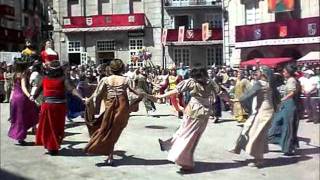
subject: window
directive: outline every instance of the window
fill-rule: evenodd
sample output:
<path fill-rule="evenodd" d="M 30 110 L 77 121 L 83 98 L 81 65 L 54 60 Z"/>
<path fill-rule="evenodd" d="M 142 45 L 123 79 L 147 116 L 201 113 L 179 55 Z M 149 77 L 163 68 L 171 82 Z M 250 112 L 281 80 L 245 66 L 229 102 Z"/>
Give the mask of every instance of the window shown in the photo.
<path fill-rule="evenodd" d="M 207 64 L 208 66 L 217 65 L 222 65 L 223 63 L 222 51 L 222 47 L 210 47 L 208 48 L 207 49 Z"/>
<path fill-rule="evenodd" d="M 250 3 L 245 4 L 245 14 L 246 16 L 245 19 L 246 17 L 245 21 L 246 19 L 246 24 L 253 24 L 260 23 L 261 18 L 260 17 L 260 12 L 259 5 L 259 1 L 253 1 Z"/>
<path fill-rule="evenodd" d="M 206 22 L 208 22 L 210 25 L 210 27 L 219 28 L 223 27 L 222 26 L 222 15 L 220 14 L 210 14 L 206 15 L 205 23 Z"/>
<path fill-rule="evenodd" d="M 190 58 L 190 50 L 187 48 L 175 48 L 174 51 L 174 60 L 175 64 L 178 64 L 183 63 L 184 66 L 189 66 Z"/>
<path fill-rule="evenodd" d="M 70 41 L 68 44 L 68 51 L 69 53 L 73 53 L 73 52 L 77 53 L 81 52 L 81 45 L 80 41 Z"/>
<path fill-rule="evenodd" d="M 115 50 L 115 41 L 111 40 L 107 41 L 97 41 L 97 50 L 98 52 L 113 51 Z"/>
<path fill-rule="evenodd" d="M 177 29 L 181 26 L 185 26 L 186 29 L 192 29 L 193 27 L 193 21 L 192 16 L 188 16 L 186 15 L 184 16 L 175 16 L 174 19 L 174 25 L 173 25 L 175 29 Z"/>
<path fill-rule="evenodd" d="M 129 44 L 130 56 L 130 60 L 133 56 L 138 55 L 139 51 L 144 47 L 144 44 L 143 39 L 139 38 L 135 38 L 137 39 L 129 39 Z M 135 62 L 135 63 L 131 61 L 131 64 L 133 64 L 133 66 L 138 66 L 142 67 L 144 64 L 144 62 L 139 60 L 140 61 Z"/>

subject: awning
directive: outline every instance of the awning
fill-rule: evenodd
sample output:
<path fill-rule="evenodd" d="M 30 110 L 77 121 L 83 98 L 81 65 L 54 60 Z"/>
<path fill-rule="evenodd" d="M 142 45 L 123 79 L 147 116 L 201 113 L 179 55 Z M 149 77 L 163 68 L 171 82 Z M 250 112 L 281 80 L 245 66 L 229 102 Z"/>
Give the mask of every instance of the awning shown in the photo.
<path fill-rule="evenodd" d="M 210 45 L 221 44 L 224 42 L 221 40 L 214 40 L 210 41 L 192 41 L 176 42 L 166 42 L 166 46 L 197 46 Z"/>
<path fill-rule="evenodd" d="M 106 31 L 123 31 L 136 30 L 140 30 L 144 29 L 144 26 L 116 26 L 112 27 L 100 27 L 84 28 L 66 28 L 62 29 L 62 32 L 66 32 L 64 33 L 71 32 L 89 32 Z"/>
<path fill-rule="evenodd" d="M 300 64 L 320 64 L 320 51 L 312 51 L 310 52 L 301 58 L 297 60 L 297 63 Z"/>
<path fill-rule="evenodd" d="M 282 57 L 280 58 L 257 58 L 250 60 L 241 62 L 240 65 L 240 67 L 253 66 L 264 65 L 269 67 L 274 68 L 281 64 L 288 62 L 292 60 L 292 58 L 286 57 Z"/>

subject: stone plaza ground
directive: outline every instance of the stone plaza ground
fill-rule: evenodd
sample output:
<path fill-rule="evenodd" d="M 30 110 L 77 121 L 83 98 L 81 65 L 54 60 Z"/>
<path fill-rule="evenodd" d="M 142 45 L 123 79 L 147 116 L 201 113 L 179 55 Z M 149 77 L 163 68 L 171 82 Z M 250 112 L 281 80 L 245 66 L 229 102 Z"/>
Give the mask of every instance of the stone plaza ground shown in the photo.
<path fill-rule="evenodd" d="M 301 119 L 299 130 L 300 148 L 295 156 L 286 157 L 279 151 L 279 147 L 269 144 L 270 152 L 265 156 L 266 160 L 264 167 L 260 168 L 248 167 L 247 154 L 235 155 L 228 152 L 242 129 L 239 124 L 231 119 L 230 113 L 225 112 L 220 123 L 216 124 L 209 122 L 207 128 L 200 141 L 195 153 L 196 166 L 193 173 L 181 175 L 177 173 L 178 167 L 166 160 L 167 152 L 161 152 L 158 143 L 158 138 L 169 138 L 179 126 L 180 120 L 174 116 L 169 105 L 157 105 L 156 117 L 147 117 L 143 106 L 140 106 L 140 111 L 131 115 L 128 125 L 116 145 L 116 167 L 108 167 L 103 164 L 105 157 L 101 156 L 89 156 L 83 153 L 82 149 L 88 141 L 88 132 L 83 119 L 79 118 L 72 123 L 67 123 L 65 136 L 60 154 L 56 156 L 47 155 L 42 147 L 36 146 L 30 146 L 22 147 L 15 144 L 7 135 L 10 122 L 7 121 L 9 113 L 8 104 L 1 104 L 0 110 L 1 114 L 1 144 L 1 163 L 0 180 L 20 179 L 53 180 L 79 180 L 134 179 L 141 180 L 145 179 L 160 180 L 187 179 L 210 180 L 319 180 L 320 145 L 319 136 L 319 124 L 308 123 Z M 27 138 L 27 142 L 34 142 L 34 135 L 29 134 Z"/>

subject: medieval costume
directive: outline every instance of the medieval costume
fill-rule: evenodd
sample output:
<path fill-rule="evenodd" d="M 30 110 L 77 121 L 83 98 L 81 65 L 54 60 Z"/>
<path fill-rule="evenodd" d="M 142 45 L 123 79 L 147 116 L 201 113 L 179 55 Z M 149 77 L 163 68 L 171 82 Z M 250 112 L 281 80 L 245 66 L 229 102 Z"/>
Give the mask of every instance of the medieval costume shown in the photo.
<path fill-rule="evenodd" d="M 88 128 L 91 139 L 90 140 L 85 148 L 85 152 L 90 154 L 107 155 L 108 159 L 107 163 L 112 166 L 113 162 L 113 155 L 114 147 L 120 136 L 123 130 L 127 125 L 129 117 L 130 109 L 127 93 L 127 89 L 128 89 L 137 94 L 136 92 L 129 87 L 129 81 L 127 77 L 121 76 L 124 66 L 121 60 L 117 59 L 111 61 L 110 65 L 111 71 L 115 74 L 110 76 L 102 79 L 99 83 L 97 88 L 92 96 L 86 100 L 86 111 L 85 118 Z M 95 106 L 100 107 L 100 102 L 104 101 L 105 107 L 105 111 L 95 120 Z M 141 98 L 135 102 L 136 103 L 140 103 Z"/>
<path fill-rule="evenodd" d="M 10 99 L 10 111 L 11 125 L 8 134 L 9 137 L 18 141 L 22 145 L 26 144 L 24 140 L 26 138 L 28 129 L 35 126 L 38 122 L 38 113 L 39 113 L 37 105 L 29 99 L 30 95 L 28 88 L 29 87 L 28 78 L 26 71 L 30 63 L 31 62 L 17 62 L 16 60 L 15 64 L 16 68 L 16 72 L 14 76 L 14 83 L 13 88 Z"/>
<path fill-rule="evenodd" d="M 173 91 L 170 91 L 163 95 L 157 96 L 158 98 L 162 98 L 182 92 L 189 91 L 191 95 L 191 99 L 186 107 L 184 111 L 184 115 L 182 123 L 179 128 L 173 136 L 169 139 L 165 141 L 159 140 L 161 150 L 169 151 L 168 160 L 174 162 L 178 165 L 182 167 L 180 170 L 191 170 L 194 166 L 193 154 L 202 134 L 206 128 L 209 117 L 212 113 L 212 106 L 215 100 L 215 97 L 219 91 L 219 86 L 215 82 L 211 80 L 207 82 L 201 83 L 193 78 L 193 72 L 191 71 L 191 78 L 183 81 L 179 83 Z M 205 77 L 200 77 L 205 79 L 206 75 L 202 75 Z M 206 73 L 204 69 L 202 70 Z"/>
<path fill-rule="evenodd" d="M 292 76 L 287 79 L 287 81 L 285 85 L 284 96 L 278 110 L 275 115 L 272 121 L 272 125 L 269 131 L 269 142 L 275 144 L 280 144 L 282 152 L 286 154 L 286 155 L 290 155 L 294 153 L 295 149 L 299 146 L 297 134 L 299 122 L 299 116 L 298 112 L 299 112 L 298 108 L 300 103 L 300 87 L 298 81 Z"/>
<path fill-rule="evenodd" d="M 277 101 L 272 98 L 276 97 L 276 89 L 272 83 L 272 70 L 264 66 L 259 72 L 263 78 L 259 78 L 255 83 L 239 100 L 241 104 L 246 110 L 247 112 L 251 112 L 250 116 L 245 123 L 241 133 L 236 143 L 234 148 L 230 152 L 238 154 L 243 150 L 254 158 L 255 162 L 248 165 L 252 166 L 259 166 L 263 158 L 264 153 L 268 152 L 268 146 L 267 133 L 270 126 L 271 122 L 274 112 L 276 104 L 274 103 Z"/>
<path fill-rule="evenodd" d="M 41 83 L 35 93 L 36 94 L 31 97 L 36 98 L 42 89 L 43 93 L 44 102 L 41 106 L 40 117 L 38 129 L 36 135 L 36 144 L 45 146 L 43 147 L 48 150 L 49 154 L 53 155 L 57 154 L 64 136 L 65 117 L 67 113 L 65 91 L 72 91 L 72 93 L 80 99 L 82 98 L 77 92 L 64 77 L 63 70 L 60 65 L 59 61 L 50 62 L 45 70 L 45 75 L 43 78 Z"/>
<path fill-rule="evenodd" d="M 246 79 L 241 77 L 238 77 L 234 88 L 234 97 L 236 100 L 240 99 L 240 97 L 244 95 L 244 93 L 248 90 L 250 86 L 250 82 Z M 234 118 L 240 123 L 244 123 L 248 116 L 248 114 L 244 109 L 239 101 L 235 101 L 233 104 L 233 112 Z M 240 75 L 238 74 L 238 76 L 242 76 Z M 240 73 L 239 71 L 238 73 Z"/>
<path fill-rule="evenodd" d="M 170 99 L 170 103 L 175 111 L 178 112 L 178 116 L 181 117 L 182 117 L 183 113 L 184 103 L 182 94 L 174 94 L 176 95 L 172 95 L 168 98 Z M 168 77 L 168 91 L 176 89 L 177 84 L 182 81 L 182 77 L 177 75 L 176 72 L 176 71 L 174 68 L 170 70 L 170 75 Z"/>

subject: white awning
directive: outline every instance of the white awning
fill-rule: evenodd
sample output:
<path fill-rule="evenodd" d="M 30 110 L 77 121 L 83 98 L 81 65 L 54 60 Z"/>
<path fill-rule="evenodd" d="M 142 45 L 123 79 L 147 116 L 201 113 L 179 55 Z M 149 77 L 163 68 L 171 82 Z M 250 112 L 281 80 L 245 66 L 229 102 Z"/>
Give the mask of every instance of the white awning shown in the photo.
<path fill-rule="evenodd" d="M 297 60 L 299 61 L 311 61 L 316 60 L 320 61 L 320 51 L 312 51 L 310 52 L 301 58 Z"/>
<path fill-rule="evenodd" d="M 308 53 L 304 56 L 297 60 L 298 64 L 320 64 L 320 51 L 312 51 Z"/>
<path fill-rule="evenodd" d="M 62 29 L 62 32 L 68 33 L 69 32 L 89 32 L 106 31 L 123 31 L 136 30 L 140 30 L 144 29 L 144 26 L 115 26 L 113 27 L 100 27 L 84 28 L 66 28 Z"/>
<path fill-rule="evenodd" d="M 252 41 L 238 42 L 235 44 L 236 48 L 243 48 L 252 47 L 265 46 L 284 45 L 304 44 L 311 44 L 320 43 L 320 37 L 305 37 L 301 38 L 294 38 L 276 39 L 271 39 Z"/>
<path fill-rule="evenodd" d="M 208 45 L 221 44 L 224 42 L 221 40 L 214 40 L 212 41 L 192 41 L 176 42 L 168 42 L 167 41 L 166 46 L 197 46 Z"/>

